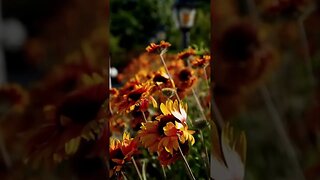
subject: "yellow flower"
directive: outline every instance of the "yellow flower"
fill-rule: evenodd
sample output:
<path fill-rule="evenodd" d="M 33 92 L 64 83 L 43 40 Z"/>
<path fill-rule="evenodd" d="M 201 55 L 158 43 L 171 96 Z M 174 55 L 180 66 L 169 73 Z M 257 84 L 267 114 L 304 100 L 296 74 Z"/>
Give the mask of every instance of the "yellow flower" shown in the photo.
<path fill-rule="evenodd" d="M 143 146 L 147 147 L 150 152 L 157 152 L 159 153 L 164 150 L 172 155 L 176 151 L 178 151 L 179 146 L 188 142 L 189 142 L 193 145 L 195 141 L 192 135 L 195 131 L 188 130 L 188 127 L 186 123 L 187 114 L 186 113 L 187 105 L 183 103 L 178 103 L 178 101 L 167 100 L 165 104 L 161 103 L 160 108 L 162 114 L 156 117 L 156 121 L 147 122 L 142 124 L 141 130 L 138 132 L 138 136 Z"/>
<path fill-rule="evenodd" d="M 185 141 L 189 141 L 191 144 L 192 146 L 195 142 L 195 140 L 193 136 L 191 135 L 195 133 L 195 131 L 189 130 L 188 131 L 188 127 L 187 125 L 183 126 L 183 125 L 177 122 L 176 123 L 175 127 L 181 131 L 182 133 L 183 134 L 179 136 L 179 141 L 180 139 L 181 143 L 185 143 Z"/>
<path fill-rule="evenodd" d="M 187 104 L 185 104 L 182 102 L 178 103 L 178 102 L 176 99 L 174 102 L 170 99 L 166 101 L 166 104 L 161 103 L 160 108 L 160 109 L 164 116 L 167 115 L 172 115 L 180 121 L 181 123 L 186 124 L 187 116 L 187 112 L 186 114 L 187 108 Z M 163 117 L 161 116 L 156 117 L 159 119 Z"/>

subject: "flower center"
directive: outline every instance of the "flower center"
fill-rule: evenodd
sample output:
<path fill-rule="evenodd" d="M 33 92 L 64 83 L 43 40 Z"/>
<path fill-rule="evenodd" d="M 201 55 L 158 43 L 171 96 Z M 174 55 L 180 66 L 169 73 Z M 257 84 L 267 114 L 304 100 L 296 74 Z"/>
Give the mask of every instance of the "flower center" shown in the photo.
<path fill-rule="evenodd" d="M 179 79 L 182 81 L 187 81 L 191 78 L 192 74 L 191 74 L 190 70 L 186 69 L 182 69 L 184 70 L 180 71 L 179 75 Z"/>
<path fill-rule="evenodd" d="M 133 92 L 129 94 L 128 97 L 130 99 L 134 101 L 136 101 L 140 99 L 142 95 L 142 93 L 140 92 Z"/>
<path fill-rule="evenodd" d="M 162 117 L 160 121 L 158 126 L 158 130 L 160 135 L 164 135 L 164 131 L 163 129 L 166 125 L 169 121 L 170 122 L 175 123 L 176 119 L 173 115 L 167 115 L 163 117 Z"/>
<path fill-rule="evenodd" d="M 153 79 L 154 82 L 160 82 L 165 83 L 169 80 L 168 79 L 158 74 L 156 75 L 155 76 Z"/>

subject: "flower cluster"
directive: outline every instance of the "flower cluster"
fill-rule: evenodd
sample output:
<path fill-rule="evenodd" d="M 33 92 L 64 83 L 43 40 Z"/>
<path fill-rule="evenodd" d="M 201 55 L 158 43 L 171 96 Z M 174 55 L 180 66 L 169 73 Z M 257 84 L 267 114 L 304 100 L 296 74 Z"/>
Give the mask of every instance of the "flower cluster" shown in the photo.
<path fill-rule="evenodd" d="M 147 149 L 150 155 L 157 158 L 160 165 L 165 167 L 174 164 L 180 159 L 184 159 L 190 152 L 191 147 L 197 142 L 197 130 L 189 130 L 194 128 L 192 125 L 193 121 L 187 114 L 189 103 L 194 109 L 195 102 L 187 100 L 195 94 L 191 93 L 197 88 L 203 89 L 203 85 L 206 84 L 209 79 L 202 76 L 204 71 L 209 71 L 205 68 L 209 65 L 210 56 L 207 52 L 201 53 L 196 49 L 190 47 L 184 51 L 176 55 L 168 54 L 164 56 L 171 44 L 162 40 L 159 44 L 152 43 L 145 49 L 149 54 L 143 54 L 134 60 L 128 65 L 123 74 L 119 74 L 118 79 L 124 82 L 119 88 L 110 88 L 110 105 L 112 114 L 109 123 L 113 137 L 117 138 L 123 131 L 127 131 L 134 135 L 138 144 L 135 148 L 135 152 L 139 147 L 142 151 Z M 113 172 L 116 172 L 117 177 L 122 176 L 125 158 L 114 165 L 115 161 L 112 162 Z M 120 145 L 120 140 L 112 140 L 110 146 L 110 152 L 119 151 Z M 205 106 L 206 112 L 210 111 L 208 106 Z M 141 162 L 137 156 L 138 164 Z M 125 157 L 122 151 L 121 157 Z M 192 116 L 199 116 L 198 113 Z M 153 54 L 158 52 L 158 55 Z"/>
<path fill-rule="evenodd" d="M 0 98 L 6 101 L 0 107 L 10 109 L 9 114 L 5 114 L 7 121 L 3 121 L 5 124 L 18 116 L 29 121 L 21 121 L 21 126 L 13 132 L 2 131 L 5 137 L 14 138 L 15 133 L 22 131 L 25 136 L 21 139 L 26 146 L 24 154 L 24 163 L 34 167 L 52 168 L 62 164 L 68 164 L 73 169 L 85 169 L 93 180 L 98 176 L 105 173 L 105 167 L 109 167 L 108 176 L 114 179 L 121 179 L 125 177 L 138 175 L 141 179 L 151 178 L 155 175 L 147 169 L 161 169 L 165 178 L 167 173 L 171 175 L 182 170 L 178 163 L 184 163 L 190 177 L 201 176 L 206 172 L 209 179 L 209 148 L 206 142 L 210 135 L 210 126 L 203 128 L 197 126 L 196 120 L 201 119 L 207 124 L 214 123 L 209 116 L 210 104 L 208 91 L 210 55 L 207 51 L 191 47 L 178 54 L 166 54 L 171 44 L 162 40 L 159 44 L 151 43 L 146 49 L 148 53 L 144 53 L 134 60 L 118 77 L 120 84 L 113 84 L 109 85 L 105 78 L 105 74 L 94 65 L 85 60 L 71 61 L 58 66 L 48 73 L 39 84 L 34 86 L 28 94 L 22 87 L 15 85 L 0 86 Z M 204 167 L 194 173 L 188 162 L 198 159 L 203 160 L 197 162 L 197 167 Z M 94 163 L 98 173 L 90 169 Z M 17 144 L 13 144 L 6 147 L 10 150 Z M 34 111 L 24 111 L 27 107 Z"/>
<path fill-rule="evenodd" d="M 196 131 L 188 130 L 186 108 L 187 110 L 187 105 L 185 105 L 181 102 L 180 104 L 176 99 L 174 102 L 171 100 L 167 100 L 165 104 L 161 103 L 160 107 L 162 115 L 157 116 L 155 121 L 150 121 L 142 124 L 141 130 L 138 133 L 138 137 L 141 141 L 142 145 L 148 148 L 149 152 L 156 152 L 160 155 L 159 158 L 161 165 L 167 165 L 173 162 L 172 158 L 173 159 L 177 159 L 178 153 L 178 149 L 181 145 L 190 142 L 192 146 L 195 142 L 195 138 L 191 135 Z M 188 146 L 188 144 L 185 145 Z M 170 156 L 170 158 L 167 157 Z"/>

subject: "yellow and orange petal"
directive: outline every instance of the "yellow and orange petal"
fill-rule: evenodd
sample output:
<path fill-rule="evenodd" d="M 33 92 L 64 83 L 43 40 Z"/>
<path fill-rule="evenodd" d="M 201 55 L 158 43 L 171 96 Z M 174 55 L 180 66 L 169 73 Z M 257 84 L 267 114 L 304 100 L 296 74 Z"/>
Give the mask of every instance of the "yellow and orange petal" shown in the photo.
<path fill-rule="evenodd" d="M 138 133 L 137 137 L 139 138 L 141 143 L 144 147 L 148 148 L 149 152 L 156 152 L 158 149 L 158 145 L 161 138 L 161 134 L 159 132 L 159 121 L 149 121 L 145 123 L 142 123 L 141 129 Z"/>
<path fill-rule="evenodd" d="M 192 130 L 188 130 L 188 126 L 187 125 L 183 125 L 177 122 L 176 121 L 175 127 L 180 130 L 181 134 L 179 137 L 179 139 L 181 143 L 185 143 L 185 141 L 189 141 L 191 144 L 192 146 L 195 142 L 195 138 L 194 140 L 193 134 L 196 132 Z"/>
<path fill-rule="evenodd" d="M 120 94 L 116 100 L 112 102 L 116 109 L 119 113 L 124 113 L 122 112 L 128 113 L 136 109 L 143 111 L 147 110 L 150 103 L 155 107 L 157 106 L 157 105 L 154 99 L 151 95 L 150 93 L 152 92 L 153 85 L 152 85 L 148 82 L 144 83 L 135 85 L 130 88 L 127 93 L 121 96 L 121 92 Z"/>
<path fill-rule="evenodd" d="M 158 148 L 158 149 L 162 149 L 163 148 L 168 152 L 172 154 L 173 152 L 173 150 L 178 150 L 179 144 L 178 138 L 178 134 L 182 134 L 181 133 L 175 126 L 172 122 L 168 122 L 164 128 L 163 126 L 164 134 L 167 136 L 162 138 L 161 139 L 159 143 Z"/>
<path fill-rule="evenodd" d="M 193 67 L 196 67 L 201 68 L 205 67 L 209 65 L 211 59 L 210 55 L 205 55 L 201 57 L 198 57 L 192 60 L 191 63 Z"/>
<path fill-rule="evenodd" d="M 171 44 L 170 43 L 165 41 L 161 41 L 160 44 L 151 43 L 150 45 L 146 47 L 146 51 L 150 53 L 156 52 L 160 52 L 167 48 L 171 46 Z"/>
<path fill-rule="evenodd" d="M 111 176 L 116 172 L 121 171 L 122 167 L 126 162 L 131 161 L 132 155 L 134 155 L 137 151 L 137 141 L 133 138 L 131 138 L 129 133 L 124 132 L 123 137 L 121 142 L 120 140 L 111 138 L 110 143 L 109 149 L 110 159 L 111 160 L 110 164 L 112 171 L 109 171 L 109 176 Z"/>
<path fill-rule="evenodd" d="M 170 99 L 166 101 L 166 104 L 161 103 L 160 105 L 160 109 L 163 115 L 172 115 L 180 121 L 181 123 L 186 124 L 187 116 L 187 104 L 186 104 L 182 102 L 179 103 L 176 99 L 174 102 Z M 159 116 L 158 120 L 160 118 Z"/>
<path fill-rule="evenodd" d="M 196 51 L 192 48 L 189 47 L 189 48 L 185 50 L 182 52 L 178 53 L 178 58 L 181 59 L 186 59 L 190 57 L 191 56 L 192 56 L 196 55 Z"/>

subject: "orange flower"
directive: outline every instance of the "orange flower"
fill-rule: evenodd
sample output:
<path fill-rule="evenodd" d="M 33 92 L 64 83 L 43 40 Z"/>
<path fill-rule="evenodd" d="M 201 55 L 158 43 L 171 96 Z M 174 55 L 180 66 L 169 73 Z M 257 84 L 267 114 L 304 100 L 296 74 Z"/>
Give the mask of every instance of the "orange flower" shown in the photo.
<path fill-rule="evenodd" d="M 194 71 L 190 68 L 183 68 L 183 69 L 176 71 L 173 78 L 174 78 L 174 81 L 177 88 L 177 91 L 179 95 L 181 98 L 185 96 L 185 95 L 196 82 L 197 81 L 197 77 L 194 75 Z"/>
<path fill-rule="evenodd" d="M 202 68 L 208 66 L 210 62 L 211 57 L 209 56 L 211 55 L 203 55 L 205 56 L 195 58 L 192 62 L 191 60 L 191 63 L 193 67 L 197 67 Z"/>
<path fill-rule="evenodd" d="M 148 82 L 146 83 L 140 84 L 133 86 L 133 89 L 127 93 L 122 96 L 122 98 L 119 103 L 115 105 L 118 109 L 117 108 L 118 112 L 124 112 L 128 113 L 136 109 L 138 109 L 142 111 L 146 111 L 148 108 L 149 103 L 152 103 L 155 108 L 157 106 L 156 102 L 150 93 L 153 86 Z"/>
<path fill-rule="evenodd" d="M 137 143 L 132 137 L 131 139 L 129 134 L 125 132 L 123 135 L 123 137 L 122 141 L 117 140 L 112 138 L 110 142 L 109 152 L 110 156 L 110 164 L 109 177 L 111 177 L 115 174 L 117 175 L 118 172 L 120 172 L 123 166 L 126 162 L 131 161 L 132 156 L 138 151 L 137 148 Z"/>
<path fill-rule="evenodd" d="M 45 162 L 59 162 L 75 154 L 78 150 L 82 141 L 90 141 L 99 139 L 105 124 L 105 110 L 103 106 L 108 94 L 106 93 L 107 89 L 105 84 L 100 83 L 76 90 L 65 96 L 59 104 L 46 106 L 44 110 L 45 119 L 50 121 L 40 127 L 40 128 L 32 133 L 28 143 L 29 148 L 27 160 L 30 159 L 39 160 Z"/>
<path fill-rule="evenodd" d="M 153 74 L 152 80 L 155 84 L 155 85 L 159 86 L 163 84 L 167 85 L 168 83 L 171 84 L 170 81 L 170 79 L 168 75 L 165 71 L 164 68 L 160 68 L 158 71 Z"/>
<path fill-rule="evenodd" d="M 160 131 L 161 130 L 159 127 L 159 121 L 149 121 L 145 123 L 142 123 L 141 130 L 139 131 L 137 136 L 142 144 L 144 146 L 152 153 L 157 151 L 158 149 L 158 145 L 162 135 Z"/>
<path fill-rule="evenodd" d="M 100 70 L 96 70 L 89 64 L 85 62 L 77 63 L 72 62 L 64 64 L 54 67 L 53 69 L 48 75 L 44 77 L 40 83 L 33 89 L 31 94 L 35 97 L 32 99 L 34 104 L 41 106 L 48 104 L 56 103 L 60 101 L 62 97 L 71 92 L 82 86 L 83 76 L 85 74 L 90 74 L 100 72 Z M 50 96 L 47 95 L 50 94 Z"/>
<path fill-rule="evenodd" d="M 167 42 L 163 41 L 161 41 L 160 44 L 151 43 L 148 47 L 147 45 L 146 51 L 150 53 L 156 52 L 160 52 L 167 48 L 171 46 L 171 44 Z"/>
<path fill-rule="evenodd" d="M 126 121 L 122 118 L 117 116 L 113 116 L 109 119 L 109 123 L 110 131 L 112 134 L 121 134 L 125 128 L 126 124 Z"/>
<path fill-rule="evenodd" d="M 179 59 L 186 59 L 190 57 L 191 56 L 192 56 L 196 55 L 196 51 L 192 48 L 189 47 L 188 49 L 184 50 L 184 51 L 179 53 L 178 56 Z"/>

